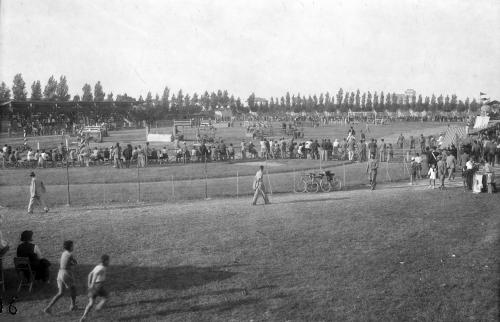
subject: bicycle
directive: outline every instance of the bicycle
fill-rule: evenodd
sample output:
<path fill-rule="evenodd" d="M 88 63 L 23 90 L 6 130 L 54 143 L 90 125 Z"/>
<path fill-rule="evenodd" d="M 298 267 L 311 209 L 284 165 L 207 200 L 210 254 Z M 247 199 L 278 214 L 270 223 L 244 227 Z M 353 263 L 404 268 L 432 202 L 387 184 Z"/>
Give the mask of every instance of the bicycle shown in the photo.
<path fill-rule="evenodd" d="M 319 186 L 323 192 L 329 192 L 342 189 L 342 184 L 340 180 L 336 177 L 335 178 L 335 174 L 329 171 L 326 171 L 319 173 Z"/>
<path fill-rule="evenodd" d="M 316 174 L 314 173 L 310 173 L 308 174 L 302 174 L 301 176 L 301 180 L 296 184 L 295 191 L 298 192 L 318 192 L 319 190 L 319 183 L 316 179 Z"/>
<path fill-rule="evenodd" d="M 304 174 L 301 175 L 301 180 L 296 184 L 295 191 L 298 192 L 319 192 L 320 189 L 323 192 L 329 192 L 337 190 L 341 190 L 342 186 L 341 182 L 335 175 L 329 171 L 325 171 L 318 174 L 314 173 Z"/>

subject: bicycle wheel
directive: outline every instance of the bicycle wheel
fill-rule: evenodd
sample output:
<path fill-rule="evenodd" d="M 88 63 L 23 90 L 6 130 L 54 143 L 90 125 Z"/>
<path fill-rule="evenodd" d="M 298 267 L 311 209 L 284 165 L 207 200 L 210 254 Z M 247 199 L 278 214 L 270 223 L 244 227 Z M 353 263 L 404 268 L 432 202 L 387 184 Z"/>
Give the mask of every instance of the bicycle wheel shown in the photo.
<path fill-rule="evenodd" d="M 337 178 L 335 176 L 331 182 L 332 190 L 337 190 L 337 191 L 342 189 L 342 184 L 340 180 Z"/>
<path fill-rule="evenodd" d="M 318 192 L 319 190 L 319 186 L 318 182 L 314 181 L 312 182 L 308 182 L 307 185 L 307 192 Z"/>
<path fill-rule="evenodd" d="M 333 188 L 331 183 L 326 179 L 322 179 L 320 183 L 320 187 L 323 192 L 328 192 L 332 191 Z"/>
<path fill-rule="evenodd" d="M 298 193 L 303 193 L 307 192 L 307 183 L 303 180 L 298 180 L 295 184 L 294 191 Z"/>

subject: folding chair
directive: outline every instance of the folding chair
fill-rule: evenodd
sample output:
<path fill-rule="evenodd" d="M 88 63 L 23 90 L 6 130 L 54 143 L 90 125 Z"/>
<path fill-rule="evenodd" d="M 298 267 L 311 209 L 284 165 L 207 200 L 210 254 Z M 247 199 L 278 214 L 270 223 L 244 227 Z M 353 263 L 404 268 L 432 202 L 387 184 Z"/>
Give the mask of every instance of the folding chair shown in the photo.
<path fill-rule="evenodd" d="M 17 292 L 18 291 L 19 292 L 22 286 L 29 286 L 29 292 L 33 291 L 32 290 L 33 284 L 35 280 L 35 275 L 31 268 L 29 258 L 25 257 L 15 257 L 14 260 L 14 265 L 20 281 Z"/>

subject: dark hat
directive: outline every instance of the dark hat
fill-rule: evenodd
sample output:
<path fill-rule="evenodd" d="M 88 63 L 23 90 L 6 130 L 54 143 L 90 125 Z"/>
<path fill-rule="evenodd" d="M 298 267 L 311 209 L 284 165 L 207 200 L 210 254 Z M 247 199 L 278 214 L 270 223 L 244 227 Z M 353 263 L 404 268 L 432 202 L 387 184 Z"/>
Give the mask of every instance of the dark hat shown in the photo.
<path fill-rule="evenodd" d="M 28 242 L 32 241 L 33 231 L 23 231 L 21 234 L 21 239 L 20 237 L 21 242 Z"/>
<path fill-rule="evenodd" d="M 30 175 L 30 177 L 35 177 L 35 173 L 33 172 L 31 172 Z"/>

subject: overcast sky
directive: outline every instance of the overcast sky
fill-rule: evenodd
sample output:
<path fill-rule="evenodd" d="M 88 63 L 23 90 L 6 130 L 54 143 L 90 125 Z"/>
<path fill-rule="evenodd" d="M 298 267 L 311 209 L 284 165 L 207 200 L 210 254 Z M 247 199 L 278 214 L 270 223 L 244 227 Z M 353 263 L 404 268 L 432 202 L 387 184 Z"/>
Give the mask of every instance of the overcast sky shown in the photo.
<path fill-rule="evenodd" d="M 14 74 L 21 72 L 29 88 L 33 81 L 39 79 L 44 87 L 50 75 L 67 75 L 71 95 L 80 94 L 84 83 L 94 84 L 100 80 L 106 92 L 125 93 L 137 97 L 150 91 L 161 94 L 166 85 L 176 92 L 180 88 L 189 93 L 226 89 L 231 93 L 246 99 L 252 91 L 261 97 L 282 96 L 288 91 L 305 95 L 329 91 L 334 94 L 340 86 L 347 90 L 404 92 L 407 87 L 425 95 L 456 93 L 461 98 L 478 97 L 481 90 L 493 98 L 500 99 L 500 0 L 418 1 L 414 0 L 360 1 L 227 0 L 222 1 L 181 0 L 177 1 L 71 0 L 0 0 L 0 79 L 11 85 Z"/>

